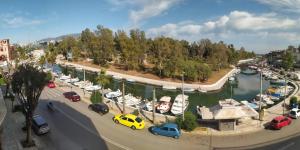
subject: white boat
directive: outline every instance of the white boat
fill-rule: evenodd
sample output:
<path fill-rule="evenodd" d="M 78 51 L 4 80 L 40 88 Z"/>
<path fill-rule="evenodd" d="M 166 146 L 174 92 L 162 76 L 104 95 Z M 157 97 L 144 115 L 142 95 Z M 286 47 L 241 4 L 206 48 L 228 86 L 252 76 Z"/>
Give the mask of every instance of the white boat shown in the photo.
<path fill-rule="evenodd" d="M 234 81 L 236 79 L 234 78 L 236 77 L 232 76 L 227 79 L 230 81 Z"/>
<path fill-rule="evenodd" d="M 153 111 L 153 103 L 154 102 L 150 101 L 145 100 L 147 101 L 143 107 L 146 111 Z M 154 106 L 155 109 L 157 107 L 157 103 L 155 103 Z"/>
<path fill-rule="evenodd" d="M 238 74 L 241 72 L 241 69 L 237 68 L 235 73 Z"/>
<path fill-rule="evenodd" d="M 268 105 L 273 105 L 274 103 L 268 95 L 262 94 L 261 97 L 262 97 L 262 101 L 266 103 Z M 256 101 L 259 101 L 260 99 L 260 95 L 259 93 L 256 97 Z"/>
<path fill-rule="evenodd" d="M 125 101 L 125 105 L 130 106 L 136 106 L 140 104 L 141 103 L 141 99 L 139 98 L 135 98 L 137 97 L 132 96 L 132 94 L 128 94 L 124 96 Z M 122 104 L 123 102 L 123 98 L 122 96 L 117 98 L 118 103 Z"/>
<path fill-rule="evenodd" d="M 75 83 L 79 81 L 79 78 L 77 76 L 76 78 L 71 78 L 64 81 L 67 83 Z"/>
<path fill-rule="evenodd" d="M 76 67 L 75 69 L 80 71 L 84 69 L 80 67 Z"/>
<path fill-rule="evenodd" d="M 44 68 L 43 71 L 45 72 L 49 72 L 53 69 L 49 68 Z"/>
<path fill-rule="evenodd" d="M 164 84 L 162 88 L 166 90 L 176 90 L 178 88 L 175 86 L 165 85 Z"/>
<path fill-rule="evenodd" d="M 86 87 L 92 86 L 93 84 L 93 83 L 89 81 L 87 81 L 83 82 L 83 83 L 78 85 L 79 88 L 84 89 Z"/>
<path fill-rule="evenodd" d="M 101 86 L 99 85 L 90 85 L 92 86 L 87 86 L 83 88 L 87 91 L 94 91 L 102 89 L 101 88 Z"/>
<path fill-rule="evenodd" d="M 115 75 L 111 76 L 115 79 L 120 80 L 122 79 L 122 77 Z"/>
<path fill-rule="evenodd" d="M 194 92 L 195 90 L 196 89 L 190 88 L 183 88 L 184 92 Z"/>
<path fill-rule="evenodd" d="M 162 98 L 161 96 L 158 106 L 156 107 L 157 111 L 159 111 L 161 113 L 165 113 L 169 111 L 171 107 L 172 103 L 171 102 L 171 97 L 167 96 L 163 96 Z"/>
<path fill-rule="evenodd" d="M 61 80 L 66 80 L 71 78 L 71 75 L 70 74 L 67 76 L 63 74 L 58 78 Z"/>
<path fill-rule="evenodd" d="M 250 103 L 247 101 L 241 101 L 241 103 L 250 107 L 254 109 L 254 110 L 258 110 L 259 108 L 259 106 L 255 103 Z"/>
<path fill-rule="evenodd" d="M 126 81 L 131 82 L 136 82 L 136 80 L 132 79 L 128 79 L 130 78 L 126 79 Z"/>
<path fill-rule="evenodd" d="M 117 91 L 113 91 L 105 94 L 105 97 L 109 99 L 112 99 L 118 97 L 122 95 L 122 92 L 118 89 Z"/>
<path fill-rule="evenodd" d="M 178 115 L 182 114 L 185 109 L 186 111 L 186 109 L 188 106 L 189 105 L 188 96 L 186 95 L 179 94 L 175 99 L 172 106 L 171 111 L 174 115 Z"/>

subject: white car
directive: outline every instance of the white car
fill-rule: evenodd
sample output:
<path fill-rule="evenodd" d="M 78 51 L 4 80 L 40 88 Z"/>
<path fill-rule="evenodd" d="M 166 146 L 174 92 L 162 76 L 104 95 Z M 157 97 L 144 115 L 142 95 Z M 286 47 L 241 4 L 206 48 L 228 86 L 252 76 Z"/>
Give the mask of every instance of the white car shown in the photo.
<path fill-rule="evenodd" d="M 290 111 L 289 115 L 291 118 L 298 119 L 296 118 L 300 117 L 300 109 L 296 108 L 294 108 Z"/>

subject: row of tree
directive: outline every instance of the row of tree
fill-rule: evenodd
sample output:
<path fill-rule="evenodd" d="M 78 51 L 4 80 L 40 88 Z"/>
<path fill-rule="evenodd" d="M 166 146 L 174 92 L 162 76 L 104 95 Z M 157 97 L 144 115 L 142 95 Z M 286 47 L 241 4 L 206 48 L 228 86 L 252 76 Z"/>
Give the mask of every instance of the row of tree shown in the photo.
<path fill-rule="evenodd" d="M 67 60 L 68 55 L 72 54 L 72 58 L 74 61 L 87 58 L 92 58 L 94 63 L 102 66 L 107 67 L 111 64 L 117 65 L 126 70 L 148 71 L 161 77 L 181 78 L 183 71 L 187 80 L 194 81 L 203 81 L 208 79 L 213 71 L 219 71 L 220 69 L 227 68 L 231 65 L 237 64 L 238 60 L 253 57 L 255 56 L 254 52 L 247 52 L 243 47 L 239 50 L 236 50 L 232 44 L 228 45 L 221 41 L 217 43 L 213 43 L 208 39 L 204 39 L 197 42 L 190 43 L 184 40 L 178 40 L 168 37 L 146 38 L 145 32 L 138 29 L 130 30 L 129 35 L 124 31 L 120 30 L 114 33 L 111 29 L 101 26 L 97 26 L 97 28 L 94 32 L 89 29 L 85 29 L 81 34 L 79 38 L 67 37 L 58 43 L 48 45 L 48 51 L 49 55 L 63 54 Z"/>

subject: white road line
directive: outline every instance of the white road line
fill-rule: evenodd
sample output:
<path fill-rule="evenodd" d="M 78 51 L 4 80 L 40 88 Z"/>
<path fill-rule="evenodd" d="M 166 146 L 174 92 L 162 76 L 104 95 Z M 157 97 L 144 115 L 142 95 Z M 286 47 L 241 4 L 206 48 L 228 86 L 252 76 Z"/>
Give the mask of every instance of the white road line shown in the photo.
<path fill-rule="evenodd" d="M 125 150 L 131 150 L 130 148 L 116 142 L 102 135 L 97 135 L 99 134 L 94 133 L 94 131 L 92 131 L 80 122 L 71 117 L 70 115 L 65 112 L 61 109 L 60 109 L 57 107 L 54 108 L 64 115 L 70 119 L 83 128 L 92 134 L 94 134 L 94 135 L 99 137 L 112 144 L 116 146 Z"/>

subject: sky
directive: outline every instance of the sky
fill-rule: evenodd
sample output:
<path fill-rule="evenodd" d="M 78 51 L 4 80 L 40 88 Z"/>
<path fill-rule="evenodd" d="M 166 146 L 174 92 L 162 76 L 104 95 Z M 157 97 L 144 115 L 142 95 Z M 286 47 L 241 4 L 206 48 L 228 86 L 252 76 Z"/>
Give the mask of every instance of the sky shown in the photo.
<path fill-rule="evenodd" d="M 158 36 L 166 36 L 178 39 L 184 39 L 192 42 L 207 38 L 215 42 L 222 41 L 229 44 L 234 44 L 236 48 L 244 47 L 248 50 L 258 53 L 265 53 L 271 50 L 285 49 L 289 45 L 299 46 L 300 42 L 300 0 L 25 0 L 0 0 L 0 39 L 9 38 L 12 43 L 24 44 L 45 38 L 74 33 L 79 33 L 86 28 L 95 29 L 97 25 L 102 25 L 116 31 L 119 29 L 127 31 L 138 28 L 146 32 L 147 37 L 154 38 Z"/>

